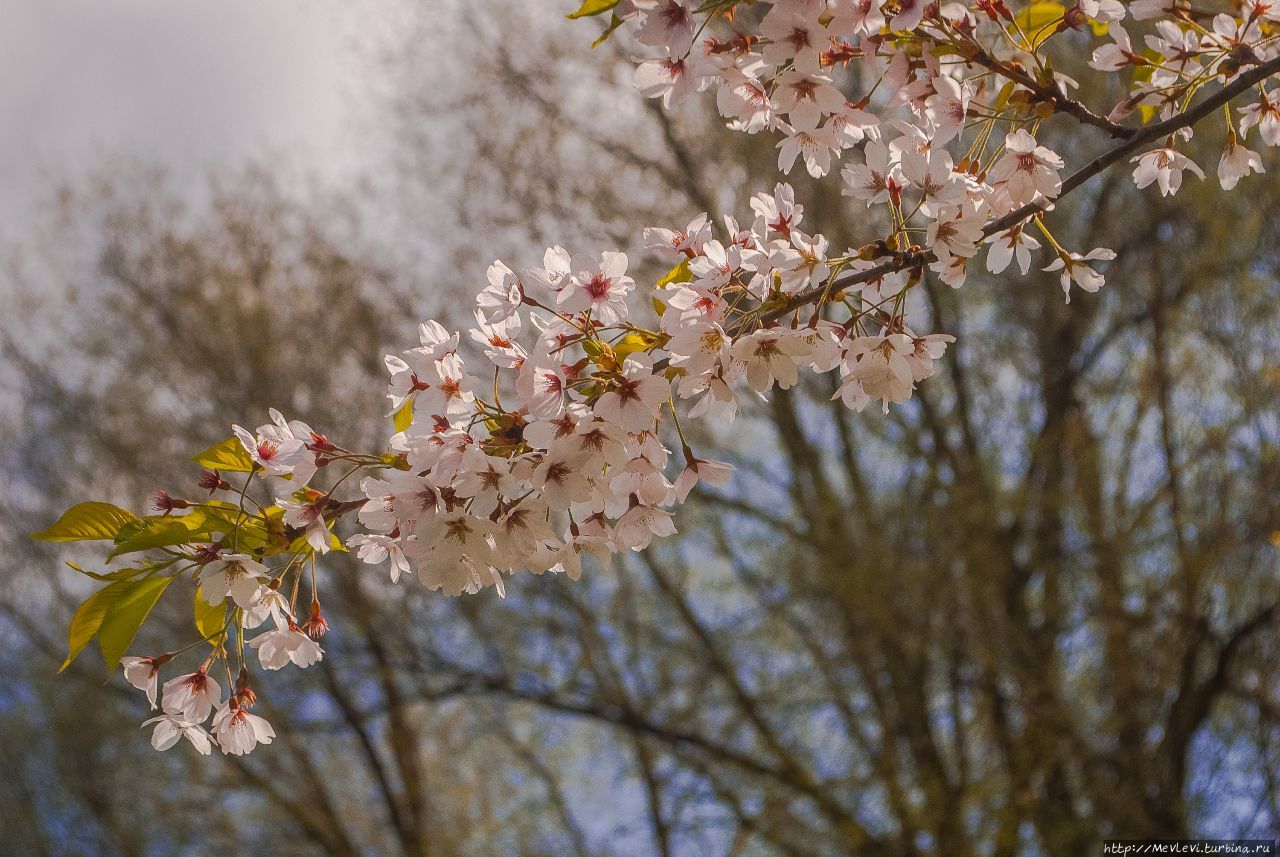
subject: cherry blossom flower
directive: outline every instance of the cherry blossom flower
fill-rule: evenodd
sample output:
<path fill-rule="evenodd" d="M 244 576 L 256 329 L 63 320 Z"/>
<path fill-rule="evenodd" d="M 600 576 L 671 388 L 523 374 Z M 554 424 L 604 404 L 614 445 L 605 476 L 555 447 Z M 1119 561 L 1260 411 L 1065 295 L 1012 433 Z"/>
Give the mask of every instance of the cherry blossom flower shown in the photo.
<path fill-rule="evenodd" d="M 967 119 L 970 94 L 966 85 L 947 75 L 940 75 L 932 79 L 934 94 L 927 98 L 925 104 L 927 115 L 934 125 L 934 146 L 941 146 L 960 135 Z M 937 152 L 945 152 L 939 148 Z"/>
<path fill-rule="evenodd" d="M 481 319 L 486 317 L 494 324 L 499 324 L 514 316 L 518 311 L 524 296 L 523 287 L 518 276 L 503 262 L 497 260 L 489 266 L 487 272 L 488 286 L 481 291 L 477 297 L 477 306 Z"/>
<path fill-rule="evenodd" d="M 816 72 L 819 67 L 819 49 L 825 45 L 826 36 L 817 16 L 785 3 L 778 3 L 773 6 L 760 25 L 759 34 L 768 41 L 761 54 L 764 62 L 776 68 L 789 62 L 799 72 Z"/>
<path fill-rule="evenodd" d="M 1097 292 L 1104 283 L 1104 277 L 1084 262 L 1099 260 L 1108 261 L 1114 259 L 1116 255 L 1114 251 L 1106 248 L 1096 248 L 1084 256 L 1074 252 L 1069 253 L 1059 252 L 1058 256 L 1044 271 L 1061 271 L 1060 280 L 1066 298 L 1066 302 L 1070 304 L 1070 286 L 1072 282 L 1088 292 Z"/>
<path fill-rule="evenodd" d="M 1280 146 L 1280 112 L 1273 92 L 1268 92 L 1264 90 L 1258 103 L 1248 105 L 1240 109 L 1240 129 L 1242 134 L 1246 134 L 1250 129 L 1256 126 L 1265 145 L 1272 146 Z"/>
<path fill-rule="evenodd" d="M 946 266 L 953 255 L 966 259 L 976 255 L 978 242 L 983 239 L 983 225 L 975 204 L 967 201 L 964 205 L 940 207 L 935 220 L 927 227 L 926 240 L 933 248 L 941 265 Z"/>
<path fill-rule="evenodd" d="M 634 73 L 633 82 L 637 90 L 646 97 L 661 99 L 664 108 L 668 109 L 694 91 L 697 85 L 697 78 L 690 58 L 652 60 L 641 63 Z"/>
<path fill-rule="evenodd" d="M 192 722 L 168 713 L 143 721 L 142 727 L 155 724 L 151 739 L 152 746 L 157 750 L 164 751 L 175 745 L 179 740 L 184 738 L 202 755 L 210 755 L 211 745 L 209 736 L 198 722 Z"/>
<path fill-rule="evenodd" d="M 721 363 L 702 374 L 685 376 L 677 385 L 677 393 L 683 399 L 698 398 L 689 411 L 690 417 L 699 418 L 705 416 L 728 423 L 735 419 L 738 411 L 738 401 L 732 385 L 743 373 L 743 364 L 734 360 L 730 364 Z"/>
<path fill-rule="evenodd" d="M 247 645 L 257 650 L 261 666 L 268 670 L 277 670 L 289 663 L 305 668 L 321 660 L 324 652 L 311 637 L 301 631 L 297 625 L 291 623 L 287 627 L 273 629 L 247 640 Z"/>
<path fill-rule="evenodd" d="M 829 239 L 819 234 L 809 235 L 794 229 L 791 233 L 791 246 L 778 244 L 769 258 L 769 265 L 777 275 L 779 288 L 785 292 L 792 293 L 800 291 L 810 286 L 824 282 L 831 271 L 825 260 Z"/>
<path fill-rule="evenodd" d="M 948 344 L 955 342 L 955 336 L 937 333 L 918 336 L 907 329 L 903 333 L 911 339 L 913 351 L 905 357 L 911 368 L 913 381 L 923 381 L 935 373 L 935 361 L 942 357 Z"/>
<path fill-rule="evenodd" d="M 672 514 L 668 511 L 655 506 L 636 503 L 620 517 L 614 528 L 614 540 L 620 549 L 638 551 L 643 550 L 649 546 L 654 536 L 663 537 L 674 535 L 676 530 Z"/>
<path fill-rule="evenodd" d="M 731 475 L 734 469 L 732 465 L 722 462 L 699 459 L 687 450 L 686 457 L 688 463 L 685 469 L 678 476 L 673 486 L 674 493 L 678 501 L 684 502 L 694 487 L 700 482 L 718 486 L 724 484 Z"/>
<path fill-rule="evenodd" d="M 418 577 L 421 583 L 430 589 L 439 589 L 449 596 L 456 596 L 465 592 L 472 593 L 498 582 L 490 568 L 492 549 L 489 538 L 495 527 L 493 522 L 472 516 L 462 511 L 456 511 L 437 516 L 418 528 L 418 539 L 413 545 Z"/>
<path fill-rule="evenodd" d="M 839 0 L 834 5 L 830 27 L 835 31 L 856 35 L 873 36 L 878 34 L 885 24 L 886 20 L 878 0 Z"/>
<path fill-rule="evenodd" d="M 671 354 L 671 365 L 695 374 L 706 372 L 718 363 L 727 362 L 731 339 L 719 323 L 694 321 L 677 329 L 666 346 Z"/>
<path fill-rule="evenodd" d="M 635 30 L 636 38 L 644 44 L 671 49 L 672 55 L 681 56 L 687 54 L 692 47 L 696 23 L 690 8 L 677 0 L 659 0 L 655 8 L 648 11 L 642 22 Z"/>
<path fill-rule="evenodd" d="M 832 125 L 825 125 L 821 128 L 802 124 L 796 119 L 791 126 L 787 126 L 788 136 L 778 144 L 779 151 L 778 168 L 785 174 L 789 173 L 798 157 L 802 158 L 809 174 L 818 179 L 830 172 L 833 155 L 839 148 Z"/>
<path fill-rule="evenodd" d="M 759 330 L 737 339 L 729 349 L 733 359 L 742 366 L 748 385 L 758 393 L 764 393 L 776 384 L 783 389 L 788 389 L 798 382 L 798 358 L 805 356 L 809 349 L 804 341 L 787 330 L 776 328 Z"/>
<path fill-rule="evenodd" d="M 1220 160 L 1217 173 L 1221 187 L 1225 190 L 1232 190 L 1242 178 L 1252 172 L 1261 173 L 1265 172 L 1260 156 L 1256 153 L 1238 144 L 1234 133 L 1231 133 Z"/>
<path fill-rule="evenodd" d="M 568 251 L 558 245 L 547 249 L 544 254 L 543 267 L 531 267 L 524 270 L 524 280 L 536 287 L 544 298 L 554 298 L 565 283 L 566 279 L 571 273 L 571 257 Z"/>
<path fill-rule="evenodd" d="M 890 403 L 901 403 L 910 397 L 913 385 L 913 371 L 908 356 L 915 353 L 916 347 L 911 337 L 901 333 L 878 337 L 858 337 L 850 343 L 844 373 L 847 385 L 850 381 L 856 382 L 868 397 L 882 399 L 886 414 Z"/>
<path fill-rule="evenodd" d="M 195 672 L 171 679 L 163 685 L 162 707 L 165 712 L 189 723 L 201 723 L 206 720 L 220 698 L 221 690 L 217 682 L 206 674 L 205 668 L 201 668 Z"/>
<path fill-rule="evenodd" d="M 693 218 L 683 230 L 676 230 L 660 227 L 649 227 L 643 230 L 644 245 L 646 249 L 668 258 L 681 258 L 704 253 L 704 244 L 711 240 L 712 230 L 707 215 L 703 213 Z"/>
<path fill-rule="evenodd" d="M 661 405 L 669 397 L 670 385 L 668 381 L 652 373 L 651 359 L 644 355 L 636 355 L 627 358 L 624 362 L 622 374 L 595 404 L 594 410 L 597 415 L 608 422 L 616 424 L 629 431 L 638 432 L 648 428 L 653 422 Z"/>
<path fill-rule="evenodd" d="M 587 503 L 593 495 L 593 487 L 585 472 L 587 455 L 580 453 L 568 454 L 562 453 L 549 453 L 535 467 L 528 478 L 551 509 L 560 511 L 567 510 L 573 503 Z"/>
<path fill-rule="evenodd" d="M 1025 276 L 1029 270 L 1032 250 L 1039 249 L 1041 245 L 1036 239 L 1026 233 L 1020 225 L 1003 232 L 993 234 L 985 239 L 991 246 L 987 254 L 987 270 L 994 274 L 1002 273 L 1012 260 L 1016 258 L 1020 272 Z"/>
<path fill-rule="evenodd" d="M 1204 173 L 1193 161 L 1168 146 L 1150 151 L 1134 157 L 1130 160 L 1139 164 L 1133 174 L 1137 188 L 1142 189 L 1156 182 L 1163 197 L 1175 194 L 1181 186 L 1183 172 L 1188 170 L 1203 180 Z"/>
<path fill-rule="evenodd" d="M 627 255 L 620 252 L 606 252 L 601 254 L 598 264 L 585 257 L 575 257 L 570 281 L 560 292 L 557 302 L 559 310 L 571 313 L 590 311 L 594 318 L 606 324 L 614 324 L 627 316 L 626 296 L 635 286 L 634 280 L 626 274 L 628 263 Z"/>
<path fill-rule="evenodd" d="M 513 368 L 521 365 L 527 356 L 523 347 L 515 340 L 520 327 L 520 316 L 514 313 L 499 321 L 495 319 L 487 319 L 481 309 L 476 309 L 475 314 L 478 326 L 470 331 L 471 338 L 483 346 L 485 355 L 493 364 L 501 368 Z"/>
<path fill-rule="evenodd" d="M 1038 194 L 1050 199 L 1057 196 L 1061 188 L 1061 181 L 1058 173 L 1065 165 L 1062 157 L 1043 146 L 1038 145 L 1033 136 L 1023 128 L 1006 135 L 1005 144 L 1006 153 L 991 167 L 988 179 L 993 183 L 1003 182 L 1010 199 L 1017 205 L 1032 202 Z"/>
<path fill-rule="evenodd" d="M 469 510 L 475 516 L 488 517 L 497 509 L 503 497 L 516 497 L 519 492 L 519 481 L 511 474 L 509 464 L 505 459 L 492 457 L 480 450 L 473 448 L 464 453 L 463 460 L 453 481 L 453 488 L 457 496 L 470 501 Z"/>
<path fill-rule="evenodd" d="M 1143 61 L 1134 53 L 1132 44 L 1127 32 L 1118 25 L 1110 25 L 1108 33 L 1113 41 L 1094 50 L 1089 64 L 1094 68 L 1104 71 L 1119 71 L 1133 64 L 1137 64 Z"/>
<path fill-rule="evenodd" d="M 922 193 L 921 211 L 927 216 L 933 216 L 937 203 L 957 204 L 965 197 L 965 187 L 961 182 L 954 180 L 952 158 L 945 149 L 931 149 L 921 153 L 913 149 L 903 153 L 901 160 L 902 176 Z"/>
<path fill-rule="evenodd" d="M 229 595 L 237 606 L 247 609 L 251 607 L 264 578 L 269 576 L 266 566 L 246 555 L 226 553 L 220 555 L 219 559 L 205 566 L 200 574 L 202 596 L 206 602 L 213 606 L 221 605 Z"/>
<path fill-rule="evenodd" d="M 789 237 L 791 229 L 802 222 L 804 209 L 802 205 L 796 204 L 792 187 L 785 183 L 777 183 L 772 194 L 758 193 L 751 197 L 750 206 L 752 210 L 762 222 L 763 227 Z"/>
<path fill-rule="evenodd" d="M 158 676 L 160 667 L 169 658 L 139 657 L 132 656 L 121 658 L 120 662 L 126 680 L 137 689 L 144 691 L 150 704 L 153 709 L 157 707 Z"/>
<path fill-rule="evenodd" d="M 215 716 L 211 726 L 212 733 L 223 753 L 230 755 L 244 755 L 249 753 L 259 744 L 270 744 L 275 736 L 274 730 L 265 719 L 242 708 L 233 697 L 228 703 L 220 708 Z"/>
<path fill-rule="evenodd" d="M 554 358 L 540 355 L 521 364 L 516 387 L 522 405 L 529 413 L 547 420 L 559 416 L 565 409 L 566 378 L 563 366 Z"/>
<path fill-rule="evenodd" d="M 284 627 L 292 616 L 288 603 L 282 594 L 276 589 L 270 585 L 259 588 L 256 595 L 257 601 L 253 606 L 245 611 L 242 617 L 243 626 L 247 629 L 253 629 L 258 627 L 269 618 L 273 619 L 277 627 Z"/>
<path fill-rule="evenodd" d="M 866 201 L 868 206 L 885 202 L 891 198 L 897 199 L 906 182 L 901 173 L 901 168 L 896 159 L 892 159 L 889 147 L 883 142 L 877 140 L 867 143 L 864 149 L 865 164 L 848 164 L 842 171 L 844 182 L 843 193 Z"/>
<path fill-rule="evenodd" d="M 328 552 L 331 546 L 332 536 L 329 522 L 325 514 L 328 497 L 315 492 L 315 496 L 304 499 L 277 499 L 277 505 L 284 510 L 284 523 L 304 531 L 307 543 L 316 551 L 323 554 Z"/>
<path fill-rule="evenodd" d="M 927 0 L 900 0 L 898 12 L 889 23 L 890 28 L 895 31 L 907 31 L 916 27 L 921 21 L 928 6 Z"/>
<path fill-rule="evenodd" d="M 239 426 L 233 426 L 233 431 L 254 462 L 270 474 L 280 476 L 292 475 L 295 469 L 303 466 L 312 459 L 302 439 L 295 437 L 288 424 L 277 410 L 269 411 L 273 422 L 259 427 L 254 435 Z"/>
<path fill-rule="evenodd" d="M 359 533 L 348 538 L 347 545 L 357 550 L 357 558 L 366 563 L 376 565 L 385 562 L 390 562 L 390 578 L 392 583 L 398 582 L 402 574 L 412 572 L 412 567 L 406 557 L 398 539 L 382 534 L 369 534 Z"/>
<path fill-rule="evenodd" d="M 777 78 L 771 102 L 777 111 L 788 114 L 789 121 L 798 128 L 817 128 L 825 115 L 842 109 L 845 104 L 845 97 L 834 85 L 831 76 L 815 72 L 805 73 L 793 69 L 783 73 Z"/>

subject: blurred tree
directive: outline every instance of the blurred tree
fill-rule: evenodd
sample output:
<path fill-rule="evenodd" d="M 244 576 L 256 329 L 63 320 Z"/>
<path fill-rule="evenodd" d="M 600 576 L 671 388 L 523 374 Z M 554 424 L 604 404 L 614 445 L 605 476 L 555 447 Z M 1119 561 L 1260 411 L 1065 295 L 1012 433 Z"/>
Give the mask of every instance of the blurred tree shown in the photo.
<path fill-rule="evenodd" d="M 512 263 L 537 260 L 545 240 L 634 242 L 637 224 L 677 224 L 696 211 L 742 209 L 745 198 L 712 199 L 705 187 L 768 188 L 776 179 L 772 141 L 722 133 L 704 115 L 668 118 L 631 93 L 621 55 L 580 51 L 581 30 L 558 31 L 547 10 L 445 3 L 409 16 L 386 51 L 389 168 L 371 197 L 307 197 L 285 190 L 272 163 L 219 178 L 205 202 L 181 206 L 162 181 L 127 172 L 66 190 L 50 226 L 51 241 L 15 261 L 3 341 L 9 411 L 0 450 L 6 480 L 2 614 L 0 823 L 15 854 L 495 854 L 1076 855 L 1094 852 L 1103 837 L 1267 834 L 1276 825 L 1280 702 L 1274 534 L 1280 527 L 1277 223 L 1280 184 L 1266 176 L 1230 198 L 1185 187 L 1175 208 L 1134 192 L 1123 174 L 1073 199 L 1078 245 L 1120 249 L 1105 290 L 1065 306 L 1053 275 L 1006 292 L 974 277 L 962 302 L 935 286 L 925 296 L 941 327 L 962 336 L 942 375 L 891 415 L 851 415 L 814 384 L 751 410 L 724 436 L 703 438 L 740 466 L 736 480 L 681 520 L 684 539 L 572 584 L 551 578 L 513 580 L 509 596 L 448 601 L 337 558 L 326 561 L 326 586 L 342 593 L 320 670 L 286 677 L 261 702 L 283 738 L 248 760 L 154 753 L 135 730 L 144 706 L 119 680 L 108 706 L 76 704 L 104 678 L 88 657 L 55 679 L 78 580 L 24 538 L 75 494 L 139 503 L 155 485 L 188 490 L 185 454 L 274 403 L 351 443 L 373 444 L 385 425 L 380 357 L 453 297 L 439 271 L 477 277 L 495 244 Z M 865 215 L 801 182 L 808 216 L 837 240 L 858 241 Z M 495 46 L 482 62 L 448 63 L 449 53 L 477 43 Z M 67 247 L 97 251 L 85 269 Z M 614 87 L 575 86 L 587 74 Z"/>

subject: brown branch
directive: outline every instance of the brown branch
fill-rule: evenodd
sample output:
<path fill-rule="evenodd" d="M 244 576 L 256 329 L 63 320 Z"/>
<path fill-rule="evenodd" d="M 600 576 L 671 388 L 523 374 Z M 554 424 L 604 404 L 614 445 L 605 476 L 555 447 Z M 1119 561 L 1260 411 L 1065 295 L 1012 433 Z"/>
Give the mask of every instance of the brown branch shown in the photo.
<path fill-rule="evenodd" d="M 1095 113 L 1082 103 L 1067 96 L 1056 81 L 1051 85 L 1042 84 L 1021 68 L 1011 63 L 1002 63 L 975 43 L 972 55 L 965 54 L 966 59 L 991 70 L 1031 91 L 1039 102 L 1052 105 L 1057 112 L 1072 116 L 1082 123 L 1100 128 L 1116 139 L 1129 139 L 1140 133 L 1140 129 L 1123 126 Z"/>

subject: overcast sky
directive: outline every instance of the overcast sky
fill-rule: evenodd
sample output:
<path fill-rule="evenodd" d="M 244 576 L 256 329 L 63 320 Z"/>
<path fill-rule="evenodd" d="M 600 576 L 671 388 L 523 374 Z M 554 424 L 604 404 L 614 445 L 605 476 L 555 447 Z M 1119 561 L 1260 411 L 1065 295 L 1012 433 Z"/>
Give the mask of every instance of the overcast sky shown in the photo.
<path fill-rule="evenodd" d="M 23 210 L 46 186 L 47 177 L 83 171 L 106 155 L 124 154 L 195 175 L 201 167 L 267 150 L 288 149 L 294 163 L 332 176 L 359 167 L 349 117 L 351 98 L 362 86 L 349 42 L 360 19 L 343 0 L 0 0 L 0 233 L 11 233 Z"/>

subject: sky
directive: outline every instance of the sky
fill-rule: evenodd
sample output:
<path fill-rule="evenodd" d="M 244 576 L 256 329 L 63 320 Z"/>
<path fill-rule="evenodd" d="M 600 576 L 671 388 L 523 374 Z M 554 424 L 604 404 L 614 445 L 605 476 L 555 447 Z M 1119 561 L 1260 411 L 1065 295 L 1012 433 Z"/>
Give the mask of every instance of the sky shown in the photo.
<path fill-rule="evenodd" d="M 23 211 L 47 192 L 52 178 L 86 172 L 105 158 L 124 156 L 165 167 L 196 182 L 202 168 L 269 151 L 287 151 L 293 163 L 324 177 L 335 177 L 360 168 L 349 108 L 362 83 L 351 42 L 359 33 L 360 17 L 342 0 L 4 0 L 0 24 L 0 237 L 20 232 Z"/>

